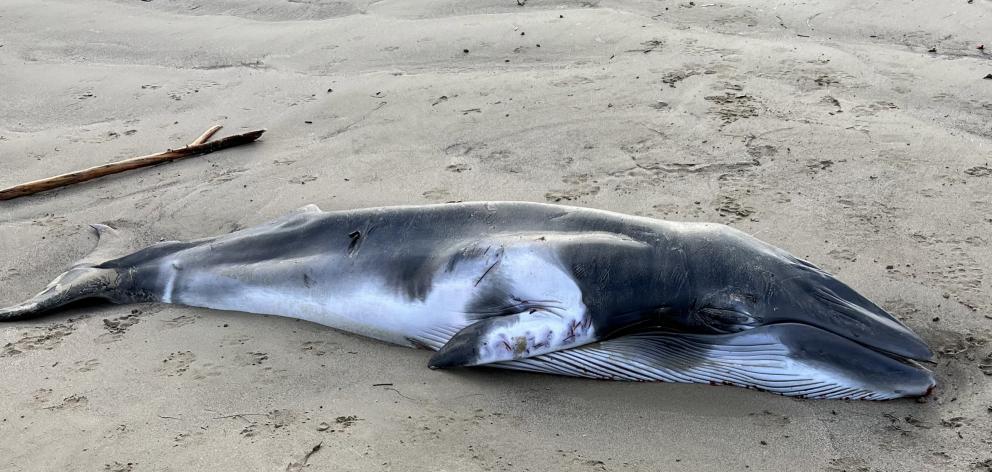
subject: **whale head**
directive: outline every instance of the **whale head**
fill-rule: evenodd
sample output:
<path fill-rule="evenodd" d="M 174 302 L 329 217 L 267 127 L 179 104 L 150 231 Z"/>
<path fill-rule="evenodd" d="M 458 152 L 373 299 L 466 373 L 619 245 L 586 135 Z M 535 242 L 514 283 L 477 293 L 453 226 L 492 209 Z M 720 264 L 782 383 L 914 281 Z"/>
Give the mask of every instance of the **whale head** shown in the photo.
<path fill-rule="evenodd" d="M 818 380 L 822 384 L 804 394 L 788 388 L 776 389 L 782 393 L 818 397 L 890 398 L 926 395 L 935 385 L 933 374 L 915 361 L 930 361 L 933 353 L 920 337 L 892 315 L 825 271 L 784 251 L 731 228 L 711 226 L 704 237 L 694 238 L 688 253 L 696 263 L 690 265 L 691 293 L 686 306 L 675 319 L 675 329 L 710 347 L 711 363 L 730 363 L 750 345 L 773 346 L 781 352 L 792 375 L 801 372 L 800 377 Z M 747 386 L 776 390 L 775 383 L 770 380 Z M 777 373 L 769 365 L 761 371 L 773 376 Z"/>

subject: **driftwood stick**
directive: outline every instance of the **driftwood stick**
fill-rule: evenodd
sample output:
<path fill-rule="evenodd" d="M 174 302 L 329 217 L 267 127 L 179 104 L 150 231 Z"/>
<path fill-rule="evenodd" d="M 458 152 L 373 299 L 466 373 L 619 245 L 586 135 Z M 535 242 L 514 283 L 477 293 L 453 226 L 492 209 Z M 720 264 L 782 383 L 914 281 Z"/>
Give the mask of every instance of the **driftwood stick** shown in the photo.
<path fill-rule="evenodd" d="M 252 142 L 258 139 L 265 131 L 264 129 L 226 137 L 215 141 L 207 142 L 200 142 L 208 139 L 220 128 L 216 125 L 202 135 L 192 144 L 182 148 L 129 159 L 93 167 L 86 169 L 26 183 L 0 190 L 0 200 L 7 200 L 90 180 L 100 177 L 125 171 L 204 154 Z"/>
<path fill-rule="evenodd" d="M 223 127 L 220 125 L 214 125 L 206 131 L 189 145 L 197 145 L 202 144 L 206 142 L 218 131 Z"/>

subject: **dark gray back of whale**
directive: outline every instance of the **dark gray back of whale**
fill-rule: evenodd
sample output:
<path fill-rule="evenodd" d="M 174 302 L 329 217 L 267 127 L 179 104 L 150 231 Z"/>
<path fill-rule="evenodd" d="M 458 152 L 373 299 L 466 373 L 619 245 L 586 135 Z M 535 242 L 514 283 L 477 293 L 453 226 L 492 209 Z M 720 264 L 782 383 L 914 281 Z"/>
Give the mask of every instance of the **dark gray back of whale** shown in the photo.
<path fill-rule="evenodd" d="M 539 238 L 542 233 L 574 234 L 605 233 L 617 235 L 646 244 L 641 251 L 622 250 L 601 244 L 561 244 L 556 248 L 581 287 L 588 307 L 596 307 L 595 323 L 609 324 L 609 316 L 658 308 L 657 298 L 646 294 L 659 293 L 666 301 L 686 292 L 688 270 L 683 256 L 688 249 L 704 257 L 720 257 L 717 246 L 686 249 L 686 238 L 669 238 L 676 225 L 662 221 L 588 209 L 519 202 L 503 203 L 473 203 L 430 206 L 393 207 L 333 212 L 303 212 L 264 225 L 221 236 L 186 242 L 167 242 L 100 264 L 99 268 L 129 269 L 139 271 L 142 287 L 161 287 L 164 283 L 154 275 L 160 260 L 178 251 L 196 251 L 198 265 L 254 264 L 266 261 L 295 259 L 318 254 L 337 253 L 343 255 L 349 271 L 360 273 L 380 273 L 396 289 L 412 299 L 424 299 L 429 293 L 439 265 L 457 263 L 457 256 L 448 259 L 445 249 L 477 239 L 482 235 L 493 236 L 527 233 Z M 601 267 L 624 268 L 605 274 L 598 272 Z"/>

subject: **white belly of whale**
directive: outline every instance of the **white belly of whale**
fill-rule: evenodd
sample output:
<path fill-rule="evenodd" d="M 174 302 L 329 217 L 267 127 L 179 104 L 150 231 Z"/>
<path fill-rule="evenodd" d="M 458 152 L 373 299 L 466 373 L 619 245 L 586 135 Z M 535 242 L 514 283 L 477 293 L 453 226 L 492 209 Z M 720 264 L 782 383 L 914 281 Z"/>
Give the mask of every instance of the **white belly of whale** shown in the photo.
<path fill-rule="evenodd" d="M 413 298 L 375 274 L 338 273 L 317 277 L 308 285 L 299 282 L 305 272 L 318 267 L 343 266 L 342 262 L 333 258 L 322 260 L 267 262 L 266 275 L 260 276 L 249 266 L 235 266 L 208 270 L 184 269 L 181 261 L 167 260 L 160 269 L 167 282 L 163 299 L 193 306 L 290 317 L 305 320 L 390 343 L 406 346 L 425 346 L 436 351 L 457 332 L 480 318 L 480 314 L 471 312 L 472 301 L 480 292 L 500 283 L 522 299 L 552 301 L 555 308 L 548 314 L 555 319 L 551 326 L 561 326 L 573 321 L 580 322 L 585 313 L 581 290 L 540 244 L 511 247 L 499 252 L 498 260 L 491 257 L 461 262 L 453 268 L 440 268 L 432 279 L 429 294 L 422 299 Z M 535 338 L 534 323 L 520 323 L 502 330 L 509 339 L 515 336 Z M 570 343 L 588 343 L 594 337 L 590 329 Z M 568 334 L 549 332 L 535 337 L 563 340 Z M 175 283 L 180 271 L 182 279 L 181 289 Z M 273 263 L 281 264 L 283 269 L 272 271 Z M 273 272 L 282 274 L 274 281 Z M 174 290 L 181 290 L 180 296 L 174 296 Z M 475 242 L 484 248 L 487 242 Z"/>

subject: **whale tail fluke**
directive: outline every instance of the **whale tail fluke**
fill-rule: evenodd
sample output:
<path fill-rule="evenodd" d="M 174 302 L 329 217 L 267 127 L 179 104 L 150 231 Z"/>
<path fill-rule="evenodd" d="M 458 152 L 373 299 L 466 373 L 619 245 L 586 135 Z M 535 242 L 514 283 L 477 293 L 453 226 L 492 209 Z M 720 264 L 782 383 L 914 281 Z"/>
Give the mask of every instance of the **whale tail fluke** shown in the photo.
<path fill-rule="evenodd" d="M 103 268 L 99 265 L 118 256 L 126 250 L 123 239 L 118 231 L 106 225 L 95 224 L 90 226 L 97 232 L 99 240 L 95 249 L 53 280 L 45 289 L 33 297 L 19 304 L 0 309 L 0 321 L 12 321 L 31 318 L 78 300 L 89 298 L 104 298 L 112 300 L 118 299 L 121 278 L 119 271 L 113 268 Z"/>

